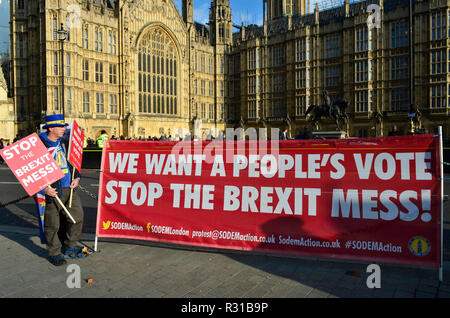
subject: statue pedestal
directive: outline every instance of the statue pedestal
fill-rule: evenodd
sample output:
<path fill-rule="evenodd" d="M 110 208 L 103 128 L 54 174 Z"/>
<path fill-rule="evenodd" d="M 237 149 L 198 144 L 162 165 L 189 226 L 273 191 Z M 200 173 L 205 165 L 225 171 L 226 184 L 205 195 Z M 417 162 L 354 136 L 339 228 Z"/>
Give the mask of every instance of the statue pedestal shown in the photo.
<path fill-rule="evenodd" d="M 312 133 L 314 137 L 321 139 L 342 139 L 347 137 L 347 133 L 344 131 L 340 131 L 337 130 L 333 131 L 313 131 Z"/>

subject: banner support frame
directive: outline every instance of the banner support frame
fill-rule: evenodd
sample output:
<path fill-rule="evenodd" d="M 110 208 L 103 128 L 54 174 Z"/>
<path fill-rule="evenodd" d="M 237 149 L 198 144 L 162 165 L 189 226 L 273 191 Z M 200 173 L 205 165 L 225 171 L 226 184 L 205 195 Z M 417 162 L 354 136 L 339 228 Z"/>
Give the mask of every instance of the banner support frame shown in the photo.
<path fill-rule="evenodd" d="M 440 246 L 440 258 L 439 277 L 439 281 L 442 282 L 443 280 L 443 233 L 444 213 L 443 215 L 444 207 L 443 201 L 444 193 L 444 177 L 443 160 L 444 162 L 443 155 L 443 144 L 442 125 L 440 125 L 439 127 L 438 125 L 439 143 L 439 148 L 440 168 L 440 172 L 441 178 L 440 182 L 441 202 L 441 207 L 440 238 L 441 241 Z"/>
<path fill-rule="evenodd" d="M 94 252 L 97 252 L 98 241 L 98 237 L 96 233 L 94 241 Z"/>
<path fill-rule="evenodd" d="M 101 202 L 102 196 L 101 186 L 99 188 L 98 198 L 97 211 L 96 229 L 95 233 L 94 246 L 94 252 L 97 252 L 98 248 L 98 233 L 99 217 L 100 213 L 99 212 L 99 207 L 101 206 Z M 105 154 L 105 147 L 109 147 L 107 141 L 102 149 L 101 163 L 100 172 L 100 178 L 99 182 L 100 186 L 102 183 L 104 166 Z"/>

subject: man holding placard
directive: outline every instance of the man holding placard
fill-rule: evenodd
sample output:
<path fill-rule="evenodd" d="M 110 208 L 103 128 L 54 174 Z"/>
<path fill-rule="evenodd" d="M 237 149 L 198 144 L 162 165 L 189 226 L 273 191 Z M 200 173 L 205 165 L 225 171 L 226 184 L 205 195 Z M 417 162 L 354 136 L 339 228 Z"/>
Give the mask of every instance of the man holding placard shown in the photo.
<path fill-rule="evenodd" d="M 77 188 L 80 180 L 80 173 L 75 169 L 72 174 L 72 168 L 68 163 L 67 159 L 68 139 L 64 138 L 64 134 L 67 126 L 62 115 L 58 114 L 46 116 L 46 124 L 42 127 L 48 131 L 38 135 L 65 175 L 64 177 L 45 189 L 46 203 L 44 229 L 46 242 L 49 255 L 49 261 L 56 266 L 62 265 L 66 263 L 65 258 L 74 258 L 86 256 L 82 251 L 82 247 L 77 245 L 81 234 L 83 222 L 83 210 L 79 196 L 75 191 L 71 196 L 71 190 Z M 58 197 L 68 209 L 75 222 L 69 218 L 66 218 L 65 230 L 63 243 L 58 236 L 58 232 L 60 228 L 60 214 L 66 217 L 61 208 L 54 199 Z M 72 199 L 71 206 L 67 203 Z"/>

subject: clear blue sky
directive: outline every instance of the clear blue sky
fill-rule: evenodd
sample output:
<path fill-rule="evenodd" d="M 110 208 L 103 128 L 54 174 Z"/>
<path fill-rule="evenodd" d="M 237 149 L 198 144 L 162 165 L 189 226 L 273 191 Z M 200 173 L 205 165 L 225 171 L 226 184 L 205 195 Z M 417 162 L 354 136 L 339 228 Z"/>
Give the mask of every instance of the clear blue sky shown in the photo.
<path fill-rule="evenodd" d="M 252 24 L 262 25 L 263 21 L 263 0 L 230 0 L 233 18 L 233 22 L 240 25 L 243 21 L 245 25 Z M 202 23 L 208 22 L 209 18 L 209 9 L 211 4 L 211 0 L 194 0 L 194 17 L 195 21 Z M 181 0 L 173 0 L 181 13 Z M 311 11 L 314 7 L 314 3 L 321 1 L 319 0 L 310 0 L 310 7 Z"/>
<path fill-rule="evenodd" d="M 231 6 L 232 10 L 233 22 L 240 25 L 243 20 L 245 24 L 262 24 L 263 18 L 263 0 L 231 0 Z M 211 4 L 211 0 L 194 0 L 194 20 L 201 23 L 205 23 L 209 21 L 209 11 Z M 174 1 L 181 14 L 181 0 L 174 0 Z"/>
<path fill-rule="evenodd" d="M 5 0 L 0 0 L 0 53 L 9 52 L 9 1 Z"/>

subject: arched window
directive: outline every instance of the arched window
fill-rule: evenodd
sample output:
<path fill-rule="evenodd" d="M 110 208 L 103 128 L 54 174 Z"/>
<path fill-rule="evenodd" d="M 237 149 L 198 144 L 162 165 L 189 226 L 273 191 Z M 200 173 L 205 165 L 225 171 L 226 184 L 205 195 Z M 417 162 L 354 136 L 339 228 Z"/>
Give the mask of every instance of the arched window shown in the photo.
<path fill-rule="evenodd" d="M 176 70 L 178 57 L 175 44 L 166 32 L 161 29 L 156 27 L 149 30 L 142 38 L 138 46 L 138 54 L 137 58 L 138 70 L 138 111 L 141 113 L 172 115 L 177 115 L 177 74 Z"/>

